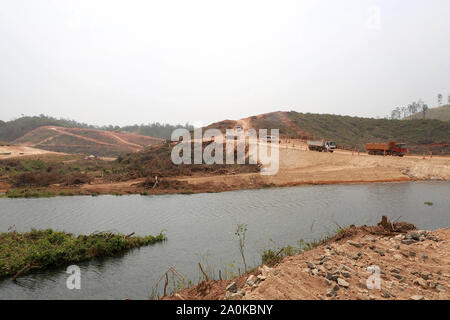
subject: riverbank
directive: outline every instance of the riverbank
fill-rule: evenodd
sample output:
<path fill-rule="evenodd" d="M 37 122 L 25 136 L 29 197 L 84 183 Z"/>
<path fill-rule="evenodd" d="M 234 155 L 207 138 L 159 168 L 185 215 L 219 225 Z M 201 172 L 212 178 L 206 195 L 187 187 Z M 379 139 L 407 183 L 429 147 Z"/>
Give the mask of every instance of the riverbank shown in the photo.
<path fill-rule="evenodd" d="M 256 300 L 263 299 L 312 300 L 316 299 L 363 300 L 414 299 L 447 300 L 450 296 L 450 228 L 433 231 L 416 230 L 413 225 L 402 223 L 392 223 L 386 222 L 373 227 L 359 227 L 351 226 L 333 237 L 300 254 L 286 257 L 273 267 L 263 266 L 252 272 L 230 280 L 204 281 L 195 286 L 162 298 L 164 299 L 209 299 Z M 369 266 L 372 266 L 372 272 L 367 271 Z"/>
<path fill-rule="evenodd" d="M 323 153 L 307 150 L 299 141 L 295 144 L 282 144 L 280 148 L 280 160 L 278 173 L 274 175 L 264 176 L 257 172 L 239 172 L 230 167 L 223 173 L 220 169 L 213 172 L 204 171 L 198 172 L 192 172 L 188 175 L 160 175 L 157 184 L 153 177 L 131 178 L 115 181 L 108 177 L 93 177 L 84 184 L 82 180 L 75 184 L 54 184 L 44 187 L 15 188 L 4 179 L 0 184 L 0 193 L 8 193 L 3 195 L 14 197 L 22 193 L 36 196 L 57 195 L 87 195 L 110 194 L 116 195 L 127 194 L 181 194 L 216 192 L 273 187 L 284 187 L 302 185 L 342 184 L 352 184 L 378 182 L 394 182 L 440 180 L 450 180 L 450 157 L 437 156 L 431 157 L 411 156 L 399 157 L 385 156 L 370 156 L 364 153 L 356 153 L 349 151 L 338 150 L 333 153 Z M 28 188 L 28 192 L 23 191 Z"/>
<path fill-rule="evenodd" d="M 153 244 L 165 240 L 163 232 L 156 236 L 139 237 L 132 234 L 128 235 L 114 234 L 109 232 L 75 236 L 69 233 L 57 231 L 51 229 L 43 230 L 33 230 L 29 232 L 21 233 L 13 231 L 0 234 L 0 279 L 9 276 L 13 276 L 13 280 L 22 275 L 35 270 L 39 270 L 89 260 L 93 258 L 111 256 L 130 249 Z"/>

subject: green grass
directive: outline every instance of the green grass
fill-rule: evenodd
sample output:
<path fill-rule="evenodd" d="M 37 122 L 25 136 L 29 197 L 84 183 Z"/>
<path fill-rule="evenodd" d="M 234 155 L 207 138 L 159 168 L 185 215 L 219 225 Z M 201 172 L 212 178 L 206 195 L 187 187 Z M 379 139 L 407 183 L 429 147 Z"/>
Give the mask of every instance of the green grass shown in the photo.
<path fill-rule="evenodd" d="M 264 250 L 261 257 L 262 263 L 264 265 L 273 266 L 280 262 L 284 257 L 300 254 L 301 253 L 312 249 L 319 245 L 323 241 L 317 241 L 307 242 L 302 239 L 300 239 L 297 244 L 297 246 L 291 246 L 291 245 L 280 248 L 272 248 Z"/>
<path fill-rule="evenodd" d="M 27 189 L 12 189 L 7 192 L 6 193 L 1 195 L 0 197 L 7 198 L 34 198 L 49 197 L 53 197 L 57 195 L 54 191 L 49 190 L 33 189 L 25 188 Z"/>
<path fill-rule="evenodd" d="M 433 202 L 432 202 L 427 201 L 423 203 L 427 205 L 429 206 L 432 206 L 433 204 Z"/>
<path fill-rule="evenodd" d="M 165 240 L 165 236 L 163 232 L 156 236 L 148 236 L 142 237 L 134 236 L 130 237 L 120 234 L 106 233 L 96 233 L 89 235 L 83 235 L 75 236 L 72 234 L 49 229 L 45 230 L 37 230 L 33 229 L 29 232 L 21 233 L 14 232 L 0 233 L 0 277 L 12 276 L 17 274 L 22 268 L 30 267 L 28 271 L 58 266 L 62 266 L 91 259 L 95 257 L 113 256 L 119 253 L 133 248 L 150 245 Z"/>

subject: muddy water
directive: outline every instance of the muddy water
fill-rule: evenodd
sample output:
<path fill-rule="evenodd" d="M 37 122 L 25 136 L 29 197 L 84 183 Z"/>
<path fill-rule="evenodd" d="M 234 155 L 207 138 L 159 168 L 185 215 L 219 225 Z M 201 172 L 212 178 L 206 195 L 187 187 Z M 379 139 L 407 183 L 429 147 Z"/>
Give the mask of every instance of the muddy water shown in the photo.
<path fill-rule="evenodd" d="M 136 299 L 147 299 L 152 293 L 152 287 L 171 265 L 195 282 L 199 279 L 198 262 L 217 275 L 219 269 L 237 272 L 242 266 L 234 233 L 237 223 L 244 223 L 248 225 L 246 248 L 247 263 L 254 266 L 260 262 L 260 254 L 264 248 L 295 244 L 300 239 L 310 240 L 321 238 L 334 232 L 337 226 L 371 224 L 378 222 L 382 214 L 413 223 L 423 229 L 433 229 L 450 226 L 450 182 L 428 182 L 424 183 L 388 183 L 356 185 L 306 186 L 287 188 L 237 191 L 211 194 L 142 196 L 61 197 L 42 199 L 0 199 L 0 232 L 5 232 L 13 225 L 17 231 L 27 231 L 31 228 L 51 228 L 79 234 L 87 234 L 97 231 L 135 232 L 140 235 L 156 234 L 165 229 L 169 240 L 161 244 L 134 250 L 118 257 L 102 259 L 79 264 L 81 271 L 81 290 L 67 290 L 66 285 L 67 274 L 63 268 L 50 270 L 21 277 L 17 285 L 7 279 L 0 281 L 0 299 L 122 299 L 128 297 Z M 425 201 L 433 202 L 432 206 L 424 205 Z"/>

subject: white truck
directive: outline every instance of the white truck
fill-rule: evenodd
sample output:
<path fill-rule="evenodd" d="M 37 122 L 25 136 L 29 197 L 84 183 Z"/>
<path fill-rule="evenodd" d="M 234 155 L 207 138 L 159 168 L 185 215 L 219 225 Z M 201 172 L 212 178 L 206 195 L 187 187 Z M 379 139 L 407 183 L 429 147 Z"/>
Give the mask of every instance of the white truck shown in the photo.
<path fill-rule="evenodd" d="M 333 152 L 336 148 L 336 144 L 334 141 L 318 140 L 307 140 L 307 143 L 309 150 L 313 150 L 321 152 L 324 151 L 329 152 Z"/>

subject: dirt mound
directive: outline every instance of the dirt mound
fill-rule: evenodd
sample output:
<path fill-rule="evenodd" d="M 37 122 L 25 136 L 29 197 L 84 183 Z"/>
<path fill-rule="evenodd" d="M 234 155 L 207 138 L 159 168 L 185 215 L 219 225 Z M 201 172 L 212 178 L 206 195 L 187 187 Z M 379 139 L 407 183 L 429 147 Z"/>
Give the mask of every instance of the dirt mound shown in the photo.
<path fill-rule="evenodd" d="M 273 268 L 262 266 L 256 271 L 228 281 L 208 281 L 163 298 L 168 299 L 230 299 L 234 300 L 275 299 L 338 299 L 342 300 L 363 299 L 411 299 L 415 300 L 430 299 L 448 299 L 450 290 L 450 228 L 433 231 L 416 230 L 413 224 L 405 223 L 391 223 L 384 217 L 377 226 L 352 226 L 334 237 L 309 250 L 297 255 L 287 257 Z"/>

